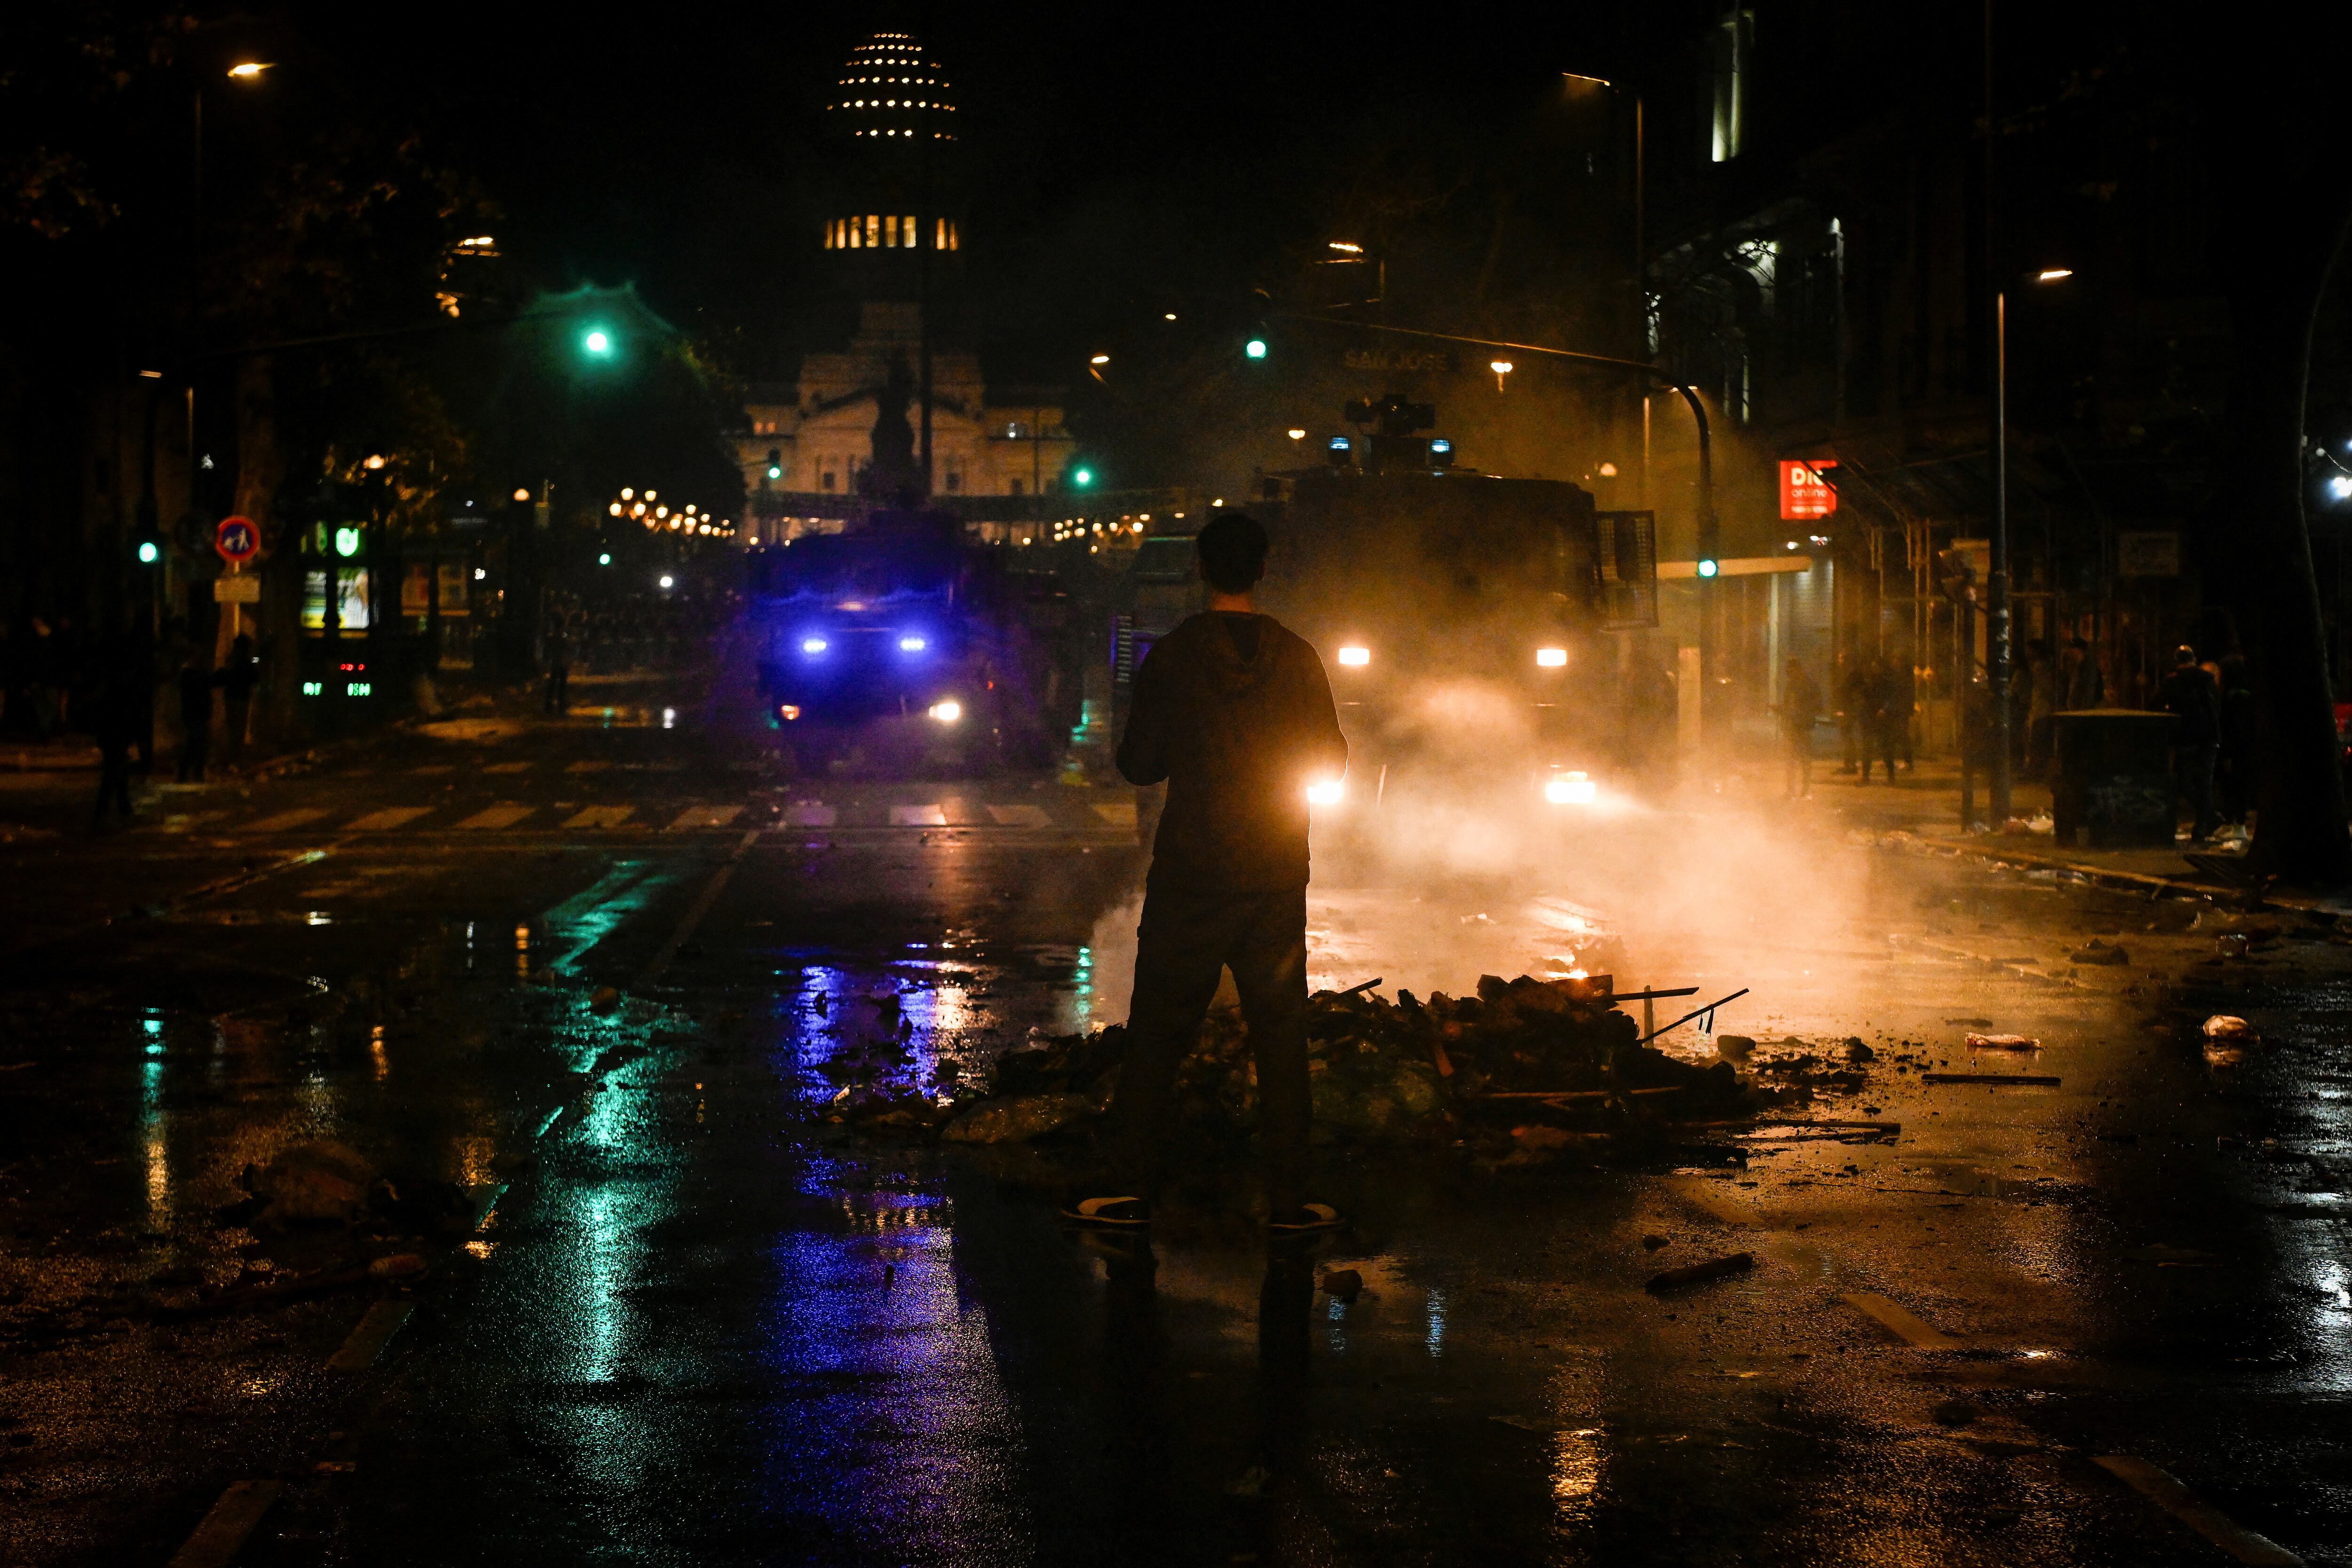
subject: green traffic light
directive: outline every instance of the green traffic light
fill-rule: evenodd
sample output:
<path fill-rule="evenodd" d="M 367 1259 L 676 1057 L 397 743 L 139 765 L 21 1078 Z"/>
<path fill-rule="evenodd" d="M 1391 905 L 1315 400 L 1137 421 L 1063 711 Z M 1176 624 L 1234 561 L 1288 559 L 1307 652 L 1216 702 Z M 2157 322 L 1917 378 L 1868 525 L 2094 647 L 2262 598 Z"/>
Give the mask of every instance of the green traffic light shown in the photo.
<path fill-rule="evenodd" d="M 339 527 L 334 532 L 334 545 L 337 552 L 341 557 L 351 558 L 360 553 L 362 542 L 362 532 L 357 527 Z"/>
<path fill-rule="evenodd" d="M 1254 360 L 1262 360 L 1267 356 L 1267 345 L 1263 339 L 1254 338 L 1245 344 L 1244 351 L 1247 357 Z"/>
<path fill-rule="evenodd" d="M 781 479 L 782 470 L 780 465 L 771 465 L 767 470 L 767 476 L 771 480 Z"/>
<path fill-rule="evenodd" d="M 1696 572 L 1699 577 L 1711 579 L 1717 576 L 1719 569 L 1717 561 L 1712 559 L 1702 559 L 1696 562 Z"/>
<path fill-rule="evenodd" d="M 157 544 L 151 540 L 143 540 L 139 543 L 137 549 L 137 559 L 142 564 L 153 565 L 159 559 L 160 553 Z"/>
<path fill-rule="evenodd" d="M 589 354 L 599 356 L 609 356 L 613 350 L 613 341 L 608 332 L 602 329 L 593 329 L 587 332 L 583 339 L 583 346 Z"/>
<path fill-rule="evenodd" d="M 1081 467 L 1073 471 L 1072 479 L 1074 486 L 1081 487 L 1091 486 L 1095 476 L 1089 468 Z"/>

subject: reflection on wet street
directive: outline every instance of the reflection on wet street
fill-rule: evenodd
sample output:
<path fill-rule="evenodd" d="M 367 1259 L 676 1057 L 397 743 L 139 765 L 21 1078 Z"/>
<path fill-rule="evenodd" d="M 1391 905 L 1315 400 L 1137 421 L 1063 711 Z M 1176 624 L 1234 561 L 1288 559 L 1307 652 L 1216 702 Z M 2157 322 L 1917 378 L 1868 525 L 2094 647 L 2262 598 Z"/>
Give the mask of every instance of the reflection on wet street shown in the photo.
<path fill-rule="evenodd" d="M 1521 973 L 1748 997 L 1660 1039 L 1678 1061 L 1729 1061 L 1778 1099 L 1764 1115 L 1673 1120 L 1591 1153 L 1496 1160 L 1473 1130 L 1411 1145 L 1325 1141 L 1325 1188 L 1356 1220 L 1336 1236 L 1268 1247 L 1246 1152 L 1197 1150 L 1150 1237 L 1071 1233 L 1055 1207 L 1090 1155 L 1087 1120 L 1033 1143 L 956 1144 L 866 1113 L 880 1097 L 970 1094 L 1003 1051 L 1118 1018 L 1132 957 L 1135 843 L 1022 781 L 1037 815 L 940 811 L 893 830 L 889 800 L 847 800 L 825 825 L 789 818 L 805 785 L 700 828 L 608 841 L 551 830 L 480 841 L 340 834 L 291 870 L 61 943 L 20 930 L 5 1055 L 0 1521 L 26 1563 L 167 1562 L 229 1498 L 266 1495 L 240 1563 L 2204 1563 L 2226 1551 L 2129 1475 L 2160 1469 L 2224 1523 L 2326 1562 L 2345 1539 L 2345 1446 L 2330 1415 L 2352 1381 L 2341 1032 L 2352 968 L 2332 921 L 2284 914 L 2232 957 L 2213 929 L 2243 917 L 2204 896 L 2105 889 L 1750 814 L 1736 801 L 1622 817 L 1500 865 L 1455 863 L 1441 832 L 1332 831 L 1318 845 L 1314 984 L 1463 995 Z M 252 856 L 226 835 L 171 873 L 201 887 Z M 2208 1051 L 2208 1014 L 2247 1018 L 2259 1050 Z M 256 817 L 364 782 L 292 780 Z M 1677 1287 L 1653 1277 L 1741 1254 L 1752 1264 Z M 2076 961 L 2091 941 L 2128 946 L 2129 964 Z"/>

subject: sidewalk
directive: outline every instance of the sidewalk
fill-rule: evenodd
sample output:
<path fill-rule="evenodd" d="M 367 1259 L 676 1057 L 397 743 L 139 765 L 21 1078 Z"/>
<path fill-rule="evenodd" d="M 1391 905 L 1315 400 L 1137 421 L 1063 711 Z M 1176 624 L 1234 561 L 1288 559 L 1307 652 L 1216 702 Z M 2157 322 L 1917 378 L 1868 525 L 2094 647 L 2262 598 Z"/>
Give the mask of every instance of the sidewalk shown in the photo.
<path fill-rule="evenodd" d="M 2248 885 L 2190 863 L 2185 841 L 2173 848 L 2100 848 L 2059 844 L 2051 828 L 2051 789 L 2042 783 L 2021 783 L 2013 788 L 2011 818 L 2038 827 L 2040 831 L 1967 832 L 1961 829 L 1959 773 L 1950 759 L 1922 758 L 1917 771 L 1903 773 L 1892 787 L 1875 776 L 1871 783 L 1817 766 L 1812 778 L 1814 805 L 1836 815 L 1851 831 L 1866 834 L 1885 844 L 1930 853 L 1964 854 L 1990 862 L 2068 873 L 2110 885 L 2231 895 L 2243 895 Z M 2352 916 L 2352 894 L 2319 895 L 2282 891 L 2263 894 L 2265 904 Z M 2195 852 L 2225 861 L 2244 852 L 2243 840 L 2200 845 Z M 1979 779 L 1976 805 L 1981 818 L 1986 807 L 1984 782 Z"/>

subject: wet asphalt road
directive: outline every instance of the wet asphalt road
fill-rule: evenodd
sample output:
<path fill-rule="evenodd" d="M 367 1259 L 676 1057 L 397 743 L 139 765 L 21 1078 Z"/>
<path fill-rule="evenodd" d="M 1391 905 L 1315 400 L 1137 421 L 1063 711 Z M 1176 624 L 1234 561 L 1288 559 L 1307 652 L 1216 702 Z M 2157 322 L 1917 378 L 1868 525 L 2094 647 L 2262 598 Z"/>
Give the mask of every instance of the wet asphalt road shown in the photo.
<path fill-rule="evenodd" d="M 0 1027 L 0 1543 L 25 1563 L 162 1563 L 203 1546 L 224 1494 L 268 1498 L 238 1563 L 2227 1563 L 2232 1556 L 2095 1460 L 2132 1455 L 2173 1475 L 2230 1525 L 2317 1562 L 2352 1562 L 2345 1042 L 2351 950 L 2331 926 L 2270 915 L 2247 956 L 2221 957 L 2214 907 L 1884 850 L 1846 833 L 1834 797 L 1802 815 L 1738 793 L 1502 834 L 1443 803 L 1318 830 L 1317 979 L 1469 991 L 1478 976 L 1609 966 L 1619 983 L 1753 988 L 1720 1030 L 1875 1048 L 1865 1087 L 1790 1115 L 1900 1123 L 1892 1141 L 1806 1125 L 1687 1131 L 1692 1162 L 1486 1172 L 1446 1151 L 1327 1151 L 1327 1188 L 1358 1220 L 1304 1258 L 1270 1256 L 1250 1219 L 1247 1168 L 1197 1172 L 1142 1252 L 1069 1236 L 1048 1201 L 1064 1169 L 1039 1154 L 866 1144 L 821 1119 L 826 1060 L 889 1030 L 866 998 L 895 996 L 924 1062 L 978 1061 L 1026 1034 L 1118 1018 L 1137 856 L 1125 793 L 1025 778 L 868 780 L 786 776 L 767 737 L 658 687 L 552 725 L 477 716 L 267 782 L 161 796 L 141 829 L 96 841 L 68 831 L 80 802 L 17 779 L 0 813 L 60 833 L 0 847 L 8 966 Z M 291 1233 L 224 1223 L 245 1164 L 313 1134 L 347 1140 L 390 1173 L 464 1194 L 464 1212 Z M 191 1318 L 172 1310 L 200 1285 L 257 1284 L 416 1249 L 430 1275 Z M 2269 1042 L 2242 1067 L 2209 1066 L 2193 1026 L 2215 1009 L 2249 1016 Z M 1757 1269 L 1665 1297 L 1641 1289 L 1655 1269 L 1745 1249 Z M 2055 1089 L 1921 1084 L 1928 1066 L 2059 1075 Z M 1974 1026 L 2041 1037 L 2037 1058 L 1968 1058 Z M 2093 935 L 2130 950 L 2122 967 L 2066 962 Z M 1317 1289 L 1332 1268 L 1362 1274 L 1352 1301 Z"/>

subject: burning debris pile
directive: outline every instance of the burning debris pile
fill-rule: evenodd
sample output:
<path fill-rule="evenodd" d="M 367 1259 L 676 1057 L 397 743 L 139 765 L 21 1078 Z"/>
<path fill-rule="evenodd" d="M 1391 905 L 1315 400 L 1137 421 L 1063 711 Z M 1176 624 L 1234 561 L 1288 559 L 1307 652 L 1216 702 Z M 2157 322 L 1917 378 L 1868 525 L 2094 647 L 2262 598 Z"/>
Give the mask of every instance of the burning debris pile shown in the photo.
<path fill-rule="evenodd" d="M 1819 1060 L 1809 1056 L 1794 1070 L 1744 1077 L 1729 1060 L 1696 1064 L 1649 1046 L 1606 977 L 1557 980 L 1484 977 L 1475 996 L 1381 998 L 1370 988 L 1318 992 L 1309 1001 L 1307 1023 L 1317 1139 L 1375 1145 L 1429 1143 L 1516 1150 L 1567 1148 L 1676 1120 L 1727 1119 L 1766 1104 L 1858 1087 L 1847 1071 L 1807 1072 Z M 1128 1040 L 1124 1028 L 1116 1025 L 1082 1035 L 1042 1036 L 998 1058 L 983 1082 L 923 1097 L 910 1082 L 894 1090 L 870 1083 L 841 1091 L 822 1114 L 862 1132 L 991 1145 L 1079 1135 L 1110 1102 Z M 1257 1087 L 1245 1025 L 1234 1008 L 1213 1010 L 1178 1076 L 1179 1113 L 1194 1144 L 1243 1135 L 1257 1114 Z"/>

